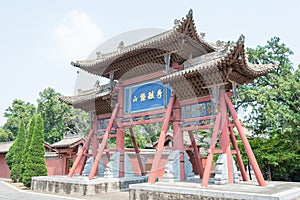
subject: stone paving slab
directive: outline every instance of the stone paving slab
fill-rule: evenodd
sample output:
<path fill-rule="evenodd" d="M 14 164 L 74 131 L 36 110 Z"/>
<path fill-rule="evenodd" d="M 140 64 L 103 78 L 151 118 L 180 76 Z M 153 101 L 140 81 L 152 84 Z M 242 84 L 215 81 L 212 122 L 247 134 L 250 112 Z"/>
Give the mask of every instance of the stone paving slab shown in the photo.
<path fill-rule="evenodd" d="M 147 183 L 132 185 L 129 187 L 130 191 L 129 199 L 132 200 L 160 199 L 204 199 L 233 200 L 245 199 L 246 200 L 293 200 L 300 199 L 300 183 L 290 182 L 268 182 L 266 187 L 257 186 L 257 182 L 242 182 L 234 184 L 218 185 L 210 185 L 206 188 L 202 188 L 200 182 L 197 182 L 158 182 L 154 184 L 149 184 Z"/>

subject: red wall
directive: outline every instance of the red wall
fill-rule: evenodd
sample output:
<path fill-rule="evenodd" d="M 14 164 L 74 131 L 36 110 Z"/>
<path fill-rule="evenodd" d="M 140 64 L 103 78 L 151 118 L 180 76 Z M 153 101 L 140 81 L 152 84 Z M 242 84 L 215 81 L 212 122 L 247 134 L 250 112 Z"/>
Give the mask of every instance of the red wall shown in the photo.
<path fill-rule="evenodd" d="M 55 159 L 46 159 L 47 172 L 48 176 L 55 175 L 63 175 L 64 166 L 63 163 L 63 159 L 57 158 Z"/>
<path fill-rule="evenodd" d="M 48 176 L 55 175 L 65 175 L 67 174 L 65 170 L 66 162 L 66 158 L 62 157 L 63 158 L 56 157 L 52 157 L 54 158 L 46 158 L 46 164 L 47 168 Z M 0 154 L 0 178 L 10 178 L 10 172 L 5 160 L 5 155 L 7 154 Z M 159 179 L 161 179 L 165 171 L 164 167 L 167 162 L 167 156 L 162 156 L 160 163 L 158 175 Z M 140 174 L 140 171 L 137 159 L 135 157 L 131 157 L 130 159 L 135 174 Z M 152 162 L 153 162 L 154 154 L 146 156 L 148 157 L 146 165 L 146 171 L 150 171 L 151 170 Z M 103 160 L 105 167 L 108 161 L 105 155 L 104 154 L 102 160 Z M 79 167 L 75 172 L 75 174 L 79 174 Z M 190 159 L 194 166 L 194 159 Z M 80 166 L 83 161 L 83 158 L 80 163 Z"/>
<path fill-rule="evenodd" d="M 5 159 L 6 153 L 5 154 L 1 153 L 0 156 L 0 178 L 10 178 L 10 171 L 7 164 L 6 163 Z"/>

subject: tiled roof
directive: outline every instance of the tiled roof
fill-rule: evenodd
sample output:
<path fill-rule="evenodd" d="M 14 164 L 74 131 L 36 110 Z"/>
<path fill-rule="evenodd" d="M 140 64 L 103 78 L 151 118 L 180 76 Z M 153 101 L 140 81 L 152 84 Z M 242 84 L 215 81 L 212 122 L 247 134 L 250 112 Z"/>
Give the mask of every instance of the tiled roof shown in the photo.
<path fill-rule="evenodd" d="M 0 153 L 7 153 L 8 152 L 10 147 L 11 147 L 14 142 L 15 141 L 12 141 L 8 142 L 1 142 L 0 145 Z"/>
<path fill-rule="evenodd" d="M 74 96 L 61 96 L 60 95 L 59 100 L 69 105 L 71 105 L 75 108 L 79 108 L 85 111 L 92 111 L 96 110 L 99 114 L 102 113 L 109 113 L 111 110 L 111 94 L 110 85 L 108 84 L 104 84 L 106 85 L 98 86 L 92 89 L 79 92 L 79 94 Z"/>
<path fill-rule="evenodd" d="M 55 143 L 50 146 L 53 148 L 58 148 L 71 147 L 76 144 L 79 143 L 83 143 L 84 141 L 84 139 L 83 138 L 79 136 L 74 136 L 76 137 L 66 137 L 60 141 Z"/>
<path fill-rule="evenodd" d="M 104 97 L 105 96 L 110 95 L 110 85 L 108 84 L 107 84 L 100 86 L 98 85 L 95 87 L 91 89 L 82 91 L 79 91 L 78 95 L 72 96 L 60 96 L 59 99 L 60 100 L 65 103 L 70 105 L 75 104 L 77 104 L 83 102 L 100 97 Z"/>
<path fill-rule="evenodd" d="M 184 18 L 171 29 L 167 31 L 125 47 L 119 48 L 115 51 L 110 53 L 105 54 L 101 54 L 101 59 L 87 60 L 72 62 L 70 63 L 74 66 L 80 68 L 90 73 L 101 76 L 107 76 L 108 71 L 116 71 L 116 67 L 127 68 L 124 64 L 121 66 L 117 66 L 117 62 L 122 59 L 122 60 L 129 57 L 132 59 L 132 55 L 141 54 L 133 61 L 128 65 L 134 65 L 138 63 L 137 60 L 141 61 L 140 60 L 142 56 L 146 58 L 144 60 L 149 59 L 145 57 L 153 57 L 151 58 L 152 62 L 154 58 L 158 59 L 155 61 L 158 62 L 160 58 L 155 57 L 161 54 L 172 51 L 179 50 L 171 43 L 178 42 L 184 40 L 192 40 L 185 42 L 189 45 L 194 47 L 198 49 L 197 51 L 199 54 L 201 50 L 203 54 L 214 51 L 215 47 L 211 45 L 200 37 L 196 31 L 191 9 L 188 15 Z M 121 76 L 116 72 L 115 75 L 116 80 Z M 153 54 L 153 49 L 157 52 L 156 56 L 152 56 Z M 169 45 L 173 45 L 172 48 L 165 47 Z M 122 76 L 125 73 L 121 73 Z M 111 67 L 114 69 L 109 69 Z"/>
<path fill-rule="evenodd" d="M 273 64 L 254 64 L 248 63 L 246 56 L 245 58 L 244 45 L 244 37 L 245 36 L 241 35 L 238 40 L 235 44 L 230 44 L 224 45 L 217 51 L 206 54 L 193 59 L 189 63 L 185 68 L 185 69 L 163 77 L 160 79 L 164 83 L 168 83 L 168 82 L 177 78 L 181 78 L 184 76 L 188 76 L 196 73 L 200 73 L 203 75 L 210 72 L 215 72 L 220 69 L 217 68 L 226 65 L 230 66 L 234 63 L 240 62 L 240 65 L 236 66 L 243 68 L 246 78 L 251 77 L 253 79 L 266 74 L 274 70 L 277 66 Z M 238 84 L 243 84 L 242 82 Z M 237 57 L 240 56 L 240 58 Z"/>

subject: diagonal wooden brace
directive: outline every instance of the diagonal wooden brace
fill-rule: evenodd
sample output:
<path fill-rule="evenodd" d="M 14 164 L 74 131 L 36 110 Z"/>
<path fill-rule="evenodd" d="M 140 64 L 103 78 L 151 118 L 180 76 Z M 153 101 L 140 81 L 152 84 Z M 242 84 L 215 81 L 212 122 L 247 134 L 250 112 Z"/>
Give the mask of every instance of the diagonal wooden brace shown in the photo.
<path fill-rule="evenodd" d="M 102 140 L 101 143 L 99 150 L 94 160 L 94 163 L 91 170 L 89 177 L 90 180 L 93 179 L 97 171 L 99 162 L 100 161 L 105 148 L 106 147 L 110 132 L 116 116 L 117 112 L 119 108 L 119 104 L 117 103 L 114 109 L 109 122 L 108 125 L 108 126 L 105 132 Z"/>
<path fill-rule="evenodd" d="M 92 135 L 93 137 L 97 128 L 97 117 L 95 113 L 93 124 L 93 126 L 88 135 L 87 139 L 86 139 L 84 144 L 80 151 L 79 152 L 76 159 L 75 160 L 75 161 L 67 177 L 70 178 L 74 175 L 75 171 L 78 166 L 81 159 L 83 155 L 83 154 L 87 152 L 89 148 L 91 137 L 92 139 Z M 83 164 L 84 166 L 84 163 Z"/>
<path fill-rule="evenodd" d="M 226 93 L 225 96 L 225 100 L 231 114 L 233 118 L 234 122 L 235 125 L 238 131 L 239 135 L 241 139 L 247 155 L 252 166 L 256 177 L 258 182 L 260 186 L 266 186 L 266 184 L 260 169 L 257 162 L 250 145 L 246 136 L 243 131 L 242 127 L 235 110 L 233 105 L 231 102 L 231 101 L 227 95 Z"/>
<path fill-rule="evenodd" d="M 219 128 L 221 119 L 221 112 L 219 112 L 216 117 L 216 119 L 213 131 L 210 145 L 206 165 L 204 171 L 202 182 L 201 186 L 203 187 L 207 187 L 208 185 L 209 178 L 212 165 L 216 142 L 217 142 L 217 137 L 220 132 Z"/>
<path fill-rule="evenodd" d="M 146 175 L 145 171 L 141 158 L 139 149 L 137 144 L 136 139 L 134 135 L 134 133 L 132 127 L 129 128 L 131 138 L 134 145 L 134 147 L 136 154 L 138 162 L 140 169 L 141 175 L 144 176 Z"/>
<path fill-rule="evenodd" d="M 242 159 L 238 145 L 233 131 L 232 128 L 233 127 L 229 127 L 231 141 L 234 149 L 235 149 L 236 153 L 236 156 L 239 167 L 240 170 L 242 175 L 243 181 L 248 181 L 248 179 L 245 169 Z"/>
<path fill-rule="evenodd" d="M 158 143 L 157 148 L 151 169 L 148 181 L 148 183 L 152 183 L 151 184 L 155 183 L 155 181 L 159 168 L 159 163 L 161 159 L 163 148 L 164 150 L 164 145 L 165 139 L 169 124 L 172 111 L 172 109 L 175 98 L 176 97 L 172 96 L 170 98 L 166 112 L 165 118 L 160 135 Z"/>
<path fill-rule="evenodd" d="M 188 131 L 190 139 L 194 152 L 196 165 L 199 175 L 202 180 L 203 176 L 204 171 L 202 163 L 198 149 L 195 139 L 193 131 Z"/>

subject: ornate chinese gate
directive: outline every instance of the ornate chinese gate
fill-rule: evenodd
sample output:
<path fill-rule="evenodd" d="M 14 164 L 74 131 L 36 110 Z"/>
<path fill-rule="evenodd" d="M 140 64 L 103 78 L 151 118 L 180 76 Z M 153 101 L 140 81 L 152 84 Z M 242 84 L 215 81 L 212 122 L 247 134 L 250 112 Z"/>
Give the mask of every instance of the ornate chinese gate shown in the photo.
<path fill-rule="evenodd" d="M 158 142 L 157 149 L 149 176 L 149 183 L 155 183 L 169 125 L 173 125 L 173 149 L 179 150 L 180 168 L 180 180 L 185 180 L 185 168 L 183 132 L 187 131 L 192 145 L 196 163 L 196 168 L 202 180 L 202 186 L 207 187 L 214 154 L 224 154 L 227 158 L 227 169 L 228 183 L 234 183 L 232 167 L 232 155 L 235 155 L 244 181 L 248 180 L 234 133 L 232 129 L 235 125 L 259 184 L 264 187 L 265 183 L 263 177 L 230 99 L 237 85 L 251 82 L 256 78 L 265 74 L 274 69 L 273 65 L 253 65 L 248 63 L 244 54 L 244 37 L 242 36 L 233 44 L 218 42 L 213 45 L 206 42 L 196 32 L 192 16 L 192 10 L 188 15 L 172 29 L 163 33 L 127 47 L 121 45 L 117 51 L 109 54 L 102 54 L 99 59 L 74 62 L 72 65 L 96 75 L 110 78 L 109 87 L 101 86 L 95 90 L 80 96 L 72 97 L 61 97 L 62 101 L 87 111 L 95 111 L 93 126 L 82 149 L 79 153 L 68 176 L 72 177 L 76 168 L 80 167 L 82 172 L 87 157 L 90 144 L 92 144 L 92 154 L 95 160 L 88 178 L 93 179 L 97 172 L 98 165 L 104 153 L 110 156 L 107 146 L 107 142 L 110 137 L 116 137 L 116 151 L 120 153 L 119 177 L 124 177 L 124 129 L 129 129 L 142 175 L 146 175 L 132 128 L 136 125 L 147 124 L 162 122 L 162 128 Z M 203 168 L 194 136 L 194 131 L 204 129 L 212 129 L 211 141 L 206 166 Z M 85 161 L 80 165 L 82 157 Z M 233 149 L 229 148 L 232 143 Z"/>

